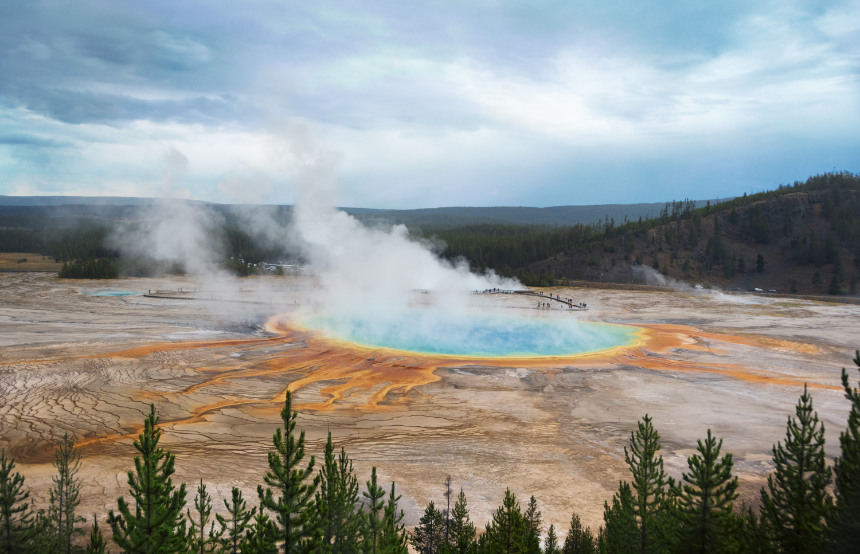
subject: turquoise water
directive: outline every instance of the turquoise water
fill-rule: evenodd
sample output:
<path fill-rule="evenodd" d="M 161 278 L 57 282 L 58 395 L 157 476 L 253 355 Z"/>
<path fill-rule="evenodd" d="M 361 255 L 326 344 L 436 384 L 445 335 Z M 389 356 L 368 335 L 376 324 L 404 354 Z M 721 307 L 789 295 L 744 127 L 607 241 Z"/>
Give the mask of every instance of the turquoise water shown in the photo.
<path fill-rule="evenodd" d="M 604 350 L 615 347 L 634 344 L 637 328 L 618 325 L 578 321 L 573 317 L 518 317 L 477 314 L 454 316 L 414 312 L 395 318 L 380 320 L 326 316 L 315 316 L 302 321 L 308 328 L 319 330 L 330 337 L 371 347 L 382 347 L 419 353 L 484 357 L 505 357 L 564 356 Z"/>
<path fill-rule="evenodd" d="M 99 289 L 97 290 L 89 290 L 81 291 L 81 294 L 92 296 L 129 296 L 140 295 L 143 293 L 139 291 L 130 290 L 110 289 Z"/>

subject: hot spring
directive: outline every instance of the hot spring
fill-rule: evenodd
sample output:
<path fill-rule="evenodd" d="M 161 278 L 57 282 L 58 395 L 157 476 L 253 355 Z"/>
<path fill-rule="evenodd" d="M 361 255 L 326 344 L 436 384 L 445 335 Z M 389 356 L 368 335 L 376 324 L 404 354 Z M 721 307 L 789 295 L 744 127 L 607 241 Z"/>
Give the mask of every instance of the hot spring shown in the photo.
<path fill-rule="evenodd" d="M 314 315 L 302 320 L 304 327 L 321 332 L 328 337 L 368 347 L 392 349 L 424 354 L 476 357 L 521 357 L 566 356 L 597 352 L 635 344 L 639 328 L 630 326 L 582 321 L 569 317 L 520 317 L 490 313 L 472 313 L 447 315 L 416 310 L 380 320 L 357 317 Z"/>
<path fill-rule="evenodd" d="M 82 290 L 80 293 L 87 296 L 133 296 L 142 295 L 143 293 L 139 291 L 132 290 L 112 289 L 99 289 L 95 290 Z"/>

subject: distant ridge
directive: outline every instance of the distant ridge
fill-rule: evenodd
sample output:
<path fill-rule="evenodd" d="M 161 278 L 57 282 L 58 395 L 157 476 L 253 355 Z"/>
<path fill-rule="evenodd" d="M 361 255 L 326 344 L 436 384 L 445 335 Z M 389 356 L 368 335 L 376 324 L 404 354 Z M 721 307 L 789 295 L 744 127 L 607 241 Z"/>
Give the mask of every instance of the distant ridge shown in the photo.
<path fill-rule="evenodd" d="M 626 217 L 629 221 L 658 217 L 666 203 L 650 203 L 543 207 L 447 207 L 410 209 L 340 208 L 365 222 L 385 224 L 399 224 L 430 229 L 449 228 L 482 224 L 566 226 L 597 223 L 609 219 L 621 225 Z M 40 215 L 45 215 L 44 209 L 58 208 L 62 210 L 55 215 L 76 216 L 76 206 L 82 207 L 77 215 L 96 215 L 92 207 L 138 207 L 149 206 L 157 202 L 157 198 L 134 197 L 48 196 L 16 196 L 0 195 L 0 207 L 15 208 L 14 212 L 4 212 L 10 215 L 28 215 L 28 209 L 38 209 Z M 237 204 L 221 204 L 182 199 L 181 202 L 209 206 L 227 213 L 242 207 Z M 288 213 L 292 206 L 275 206 Z M 696 207 L 703 207 L 708 201 L 696 201 Z M 112 213 L 106 212 L 102 216 L 110 220 Z M 712 205 L 724 200 L 710 200 Z"/>
<path fill-rule="evenodd" d="M 566 226 L 601 222 L 606 219 L 613 220 L 617 224 L 622 224 L 625 218 L 631 221 L 658 217 L 666 205 L 665 201 L 659 203 L 613 204 L 576 206 L 532 207 L 446 207 L 404 210 L 384 210 L 378 209 L 344 208 L 346 212 L 365 220 L 377 220 L 410 226 L 451 227 L 480 224 L 500 224 Z M 700 200 L 695 202 L 697 208 L 703 207 L 709 202 L 713 205 L 726 200 Z"/>
<path fill-rule="evenodd" d="M 0 195 L 0 205 L 5 206 L 26 206 L 30 207 L 41 206 L 84 205 L 115 205 L 119 206 L 138 205 L 145 205 L 153 203 L 154 199 L 150 198 L 134 197 L 102 197 L 80 196 L 16 196 Z"/>

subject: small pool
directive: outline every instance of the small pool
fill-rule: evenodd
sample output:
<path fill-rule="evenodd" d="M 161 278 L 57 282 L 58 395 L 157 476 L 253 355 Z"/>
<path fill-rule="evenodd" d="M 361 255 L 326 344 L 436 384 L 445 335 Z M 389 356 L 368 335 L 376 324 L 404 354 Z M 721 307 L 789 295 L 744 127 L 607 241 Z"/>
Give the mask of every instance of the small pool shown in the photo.
<path fill-rule="evenodd" d="M 113 297 L 124 296 L 133 296 L 142 295 L 143 291 L 129 290 L 117 289 L 103 288 L 105 289 L 87 290 L 83 290 L 79 293 L 89 296 L 109 296 Z"/>
<path fill-rule="evenodd" d="M 615 347 L 633 345 L 637 338 L 638 327 L 581 321 L 571 314 L 567 317 L 516 317 L 493 314 L 466 314 L 457 316 L 416 312 L 389 319 L 352 318 L 317 315 L 306 318 L 301 322 L 308 328 L 321 331 L 329 337 L 372 347 L 381 347 L 427 354 L 454 355 L 476 357 L 518 357 L 567 356 L 607 350 Z"/>

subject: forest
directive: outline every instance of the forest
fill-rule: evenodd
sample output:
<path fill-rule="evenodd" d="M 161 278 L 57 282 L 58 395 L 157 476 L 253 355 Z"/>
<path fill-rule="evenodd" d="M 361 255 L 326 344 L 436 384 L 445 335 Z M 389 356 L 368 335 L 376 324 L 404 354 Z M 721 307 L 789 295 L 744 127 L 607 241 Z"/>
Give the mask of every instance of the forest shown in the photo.
<path fill-rule="evenodd" d="M 817 294 L 857 294 L 860 267 L 860 176 L 845 172 L 824 174 L 772 190 L 699 207 L 691 200 L 667 202 L 658 217 L 617 222 L 608 216 L 599 224 L 555 227 L 541 226 L 482 225 L 425 231 L 441 240 L 446 246 L 441 255 L 449 259 L 464 257 L 475 271 L 493 269 L 502 275 L 518 277 L 524 284 L 536 286 L 562 285 L 574 280 L 622 283 L 637 282 L 635 266 L 649 266 L 665 277 L 723 288 L 779 288 L 781 292 Z"/>
<path fill-rule="evenodd" d="M 450 475 L 440 487 L 445 501 L 429 502 L 417 527 L 407 532 L 394 482 L 385 487 L 378 479 L 375 466 L 363 488 L 343 447 L 337 452 L 329 434 L 319 469 L 314 455 L 306 456 L 304 431 L 296 431 L 297 413 L 292 410 L 292 394 L 288 390 L 266 469 L 256 490 L 257 504 L 250 507 L 241 490 L 234 487 L 221 512 L 213 514 L 213 500 L 201 479 L 188 506 L 186 483 L 173 484 L 175 456 L 158 445 L 162 431 L 153 405 L 134 446 L 138 453 L 128 474 L 129 498 L 119 496 L 116 509 L 106 515 L 113 546 L 109 546 L 96 519 L 84 538 L 86 520 L 75 511 L 80 501 L 80 454 L 72 437 L 65 435 L 56 449 L 49 507 L 37 509 L 30 502 L 24 479 L 4 450 L 0 454 L 0 553 L 37 552 L 186 552 L 273 553 L 278 552 L 407 553 L 409 546 L 421 554 L 512 553 L 522 554 L 672 552 L 855 552 L 860 540 L 860 389 L 851 386 L 847 370 L 842 368 L 842 383 L 850 408 L 846 429 L 840 435 L 840 454 L 831 466 L 825 458 L 824 431 L 806 387 L 786 425 L 785 438 L 773 446 L 773 470 L 761 492 L 759 509 L 736 504 L 738 480 L 732 473 L 732 454 L 721 452 L 722 441 L 708 431 L 687 461 L 688 469 L 678 481 L 664 473 L 659 434 L 647 413 L 637 424 L 623 453 L 631 474 L 604 505 L 604 524 L 594 531 L 584 527 L 575 512 L 566 528 L 545 527 L 536 497 L 522 503 L 510 489 L 481 533 L 471 518 L 465 491 L 454 494 Z M 860 369 L 860 350 L 853 361 Z"/>
<path fill-rule="evenodd" d="M 528 286 L 564 285 L 576 281 L 647 284 L 635 268 L 648 267 L 666 278 L 720 288 L 775 289 L 783 293 L 820 294 L 857 294 L 860 271 L 860 176 L 845 172 L 824 174 L 768 191 L 727 200 L 715 205 L 688 200 L 667 202 L 657 216 L 617 221 L 607 215 L 599 223 L 560 225 L 519 224 L 504 222 L 452 225 L 451 209 L 401 211 L 387 215 L 385 211 L 357 210 L 355 216 L 375 226 L 405 222 L 412 237 L 439 245 L 438 254 L 448 260 L 465 258 L 474 272 L 493 270 L 503 276 L 515 277 Z M 0 211 L 0 251 L 38 253 L 65 264 L 61 278 L 110 278 L 124 275 L 143 276 L 185 272 L 182 262 L 166 265 L 144 255 L 129 259 L 110 246 L 111 229 L 121 220 L 133 230 L 143 216 L 132 206 L 96 207 L 88 206 L 40 206 L 36 207 L 6 207 Z M 239 206 L 209 206 L 218 213 L 221 224 L 210 233 L 222 268 L 242 277 L 263 271 L 254 264 L 302 261 L 299 253 L 243 228 Z M 522 210 L 533 212 L 538 208 L 500 208 L 494 212 L 518 221 Z M 272 207 L 276 219 L 286 226 L 292 216 L 290 207 Z"/>

